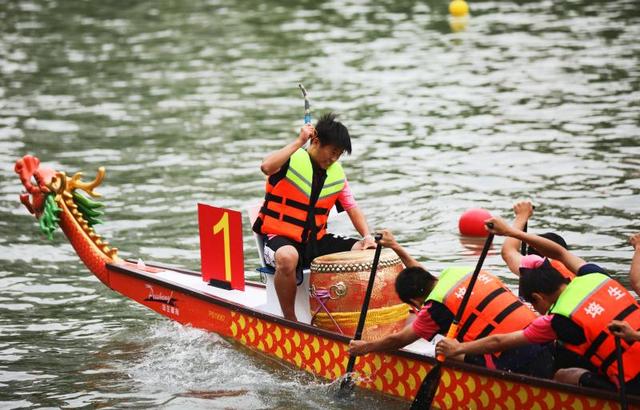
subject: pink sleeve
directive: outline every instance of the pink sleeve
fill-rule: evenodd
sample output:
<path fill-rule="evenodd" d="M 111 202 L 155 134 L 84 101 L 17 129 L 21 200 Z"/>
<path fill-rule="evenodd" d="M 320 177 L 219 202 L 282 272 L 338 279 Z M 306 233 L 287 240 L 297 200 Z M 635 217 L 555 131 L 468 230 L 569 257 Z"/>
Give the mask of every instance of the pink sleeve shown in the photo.
<path fill-rule="evenodd" d="M 352 193 L 347 180 L 345 180 L 344 186 L 339 195 L 338 200 L 345 212 L 357 206 L 356 201 Z"/>
<path fill-rule="evenodd" d="M 553 341 L 557 339 L 557 335 L 551 325 L 551 321 L 554 315 L 545 315 L 537 318 L 524 329 L 524 336 L 530 343 L 541 344 Z"/>
<path fill-rule="evenodd" d="M 418 313 L 416 319 L 413 321 L 412 326 L 413 331 L 419 336 L 427 340 L 430 340 L 438 333 L 439 327 L 436 323 L 432 318 L 428 310 L 432 303 L 426 303 Z"/>

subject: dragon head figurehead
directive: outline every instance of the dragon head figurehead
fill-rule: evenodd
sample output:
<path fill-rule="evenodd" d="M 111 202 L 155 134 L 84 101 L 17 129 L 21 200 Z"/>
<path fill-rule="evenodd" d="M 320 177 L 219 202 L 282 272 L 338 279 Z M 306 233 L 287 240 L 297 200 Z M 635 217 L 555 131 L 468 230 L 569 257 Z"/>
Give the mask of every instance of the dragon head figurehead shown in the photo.
<path fill-rule="evenodd" d="M 75 173 L 72 177 L 68 177 L 64 172 L 57 172 L 49 167 L 41 166 L 39 158 L 26 154 L 24 157 L 16 161 L 14 169 L 27 192 L 20 195 L 20 200 L 31 214 L 35 215 L 38 220 L 42 232 L 51 239 L 56 227 L 60 226 L 72 243 L 84 252 L 88 249 L 93 249 L 88 256 L 83 254 L 89 261 L 102 260 L 103 256 L 111 260 L 117 259 L 117 249 L 112 247 L 95 232 L 94 226 L 103 222 L 99 219 L 104 213 L 101 209 L 103 204 L 90 198 L 96 198 L 102 196 L 93 189 L 101 184 L 106 172 L 104 167 L 99 167 L 95 179 L 91 181 L 83 181 L 81 172 Z M 89 197 L 82 194 L 78 190 L 84 191 Z M 89 240 L 90 245 L 86 246 Z"/>
<path fill-rule="evenodd" d="M 26 155 L 21 159 L 17 160 L 14 169 L 18 175 L 27 192 L 20 195 L 20 200 L 30 212 L 38 218 L 42 215 L 45 203 L 46 195 L 50 193 L 49 185 L 52 181 L 56 173 L 52 168 L 40 166 L 40 160 L 36 157 L 30 155 Z"/>

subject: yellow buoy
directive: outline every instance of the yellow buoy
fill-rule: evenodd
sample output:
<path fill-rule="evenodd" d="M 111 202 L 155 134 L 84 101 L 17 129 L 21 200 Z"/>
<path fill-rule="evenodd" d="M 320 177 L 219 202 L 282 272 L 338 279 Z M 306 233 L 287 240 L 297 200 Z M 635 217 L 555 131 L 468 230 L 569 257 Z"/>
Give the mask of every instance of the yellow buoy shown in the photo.
<path fill-rule="evenodd" d="M 449 12 L 452 16 L 457 17 L 461 17 L 465 16 L 469 14 L 469 7 L 465 0 L 454 0 L 450 2 L 449 7 Z"/>

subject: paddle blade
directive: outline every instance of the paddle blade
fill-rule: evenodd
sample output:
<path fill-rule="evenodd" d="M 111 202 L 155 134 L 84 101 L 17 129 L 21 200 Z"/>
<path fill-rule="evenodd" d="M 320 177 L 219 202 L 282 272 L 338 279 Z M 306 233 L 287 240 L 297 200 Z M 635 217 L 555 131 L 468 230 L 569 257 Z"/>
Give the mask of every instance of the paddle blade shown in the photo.
<path fill-rule="evenodd" d="M 355 382 L 351 376 L 351 374 L 347 373 L 341 381 L 340 384 L 340 391 L 345 390 L 349 390 L 347 391 L 353 390 L 354 386 L 355 386 Z"/>
<path fill-rule="evenodd" d="M 414 399 L 410 408 L 412 410 L 417 410 L 430 409 L 436 394 L 440 381 L 442 370 L 441 364 L 439 361 L 429 372 L 425 377 Z"/>

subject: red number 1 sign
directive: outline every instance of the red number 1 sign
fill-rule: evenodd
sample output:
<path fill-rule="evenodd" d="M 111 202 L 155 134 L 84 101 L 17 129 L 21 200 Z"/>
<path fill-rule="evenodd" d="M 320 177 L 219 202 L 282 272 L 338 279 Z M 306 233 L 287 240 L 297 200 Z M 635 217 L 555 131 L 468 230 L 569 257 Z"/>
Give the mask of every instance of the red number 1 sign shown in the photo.
<path fill-rule="evenodd" d="M 219 208 L 199 203 L 198 208 L 199 229 L 200 235 L 201 267 L 203 280 L 221 288 L 230 289 L 244 290 L 244 260 L 243 253 L 242 220 L 241 213 L 236 211 L 223 208 Z"/>

